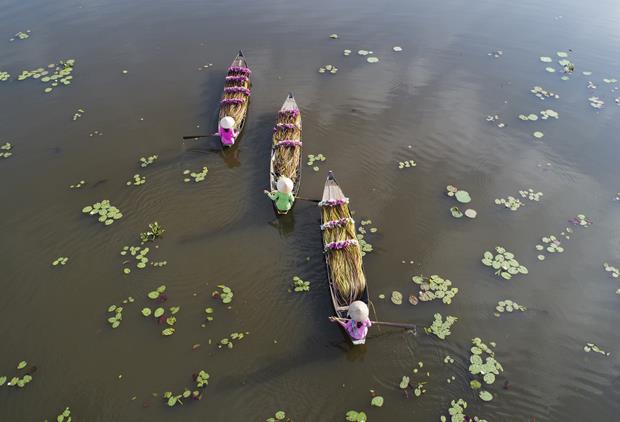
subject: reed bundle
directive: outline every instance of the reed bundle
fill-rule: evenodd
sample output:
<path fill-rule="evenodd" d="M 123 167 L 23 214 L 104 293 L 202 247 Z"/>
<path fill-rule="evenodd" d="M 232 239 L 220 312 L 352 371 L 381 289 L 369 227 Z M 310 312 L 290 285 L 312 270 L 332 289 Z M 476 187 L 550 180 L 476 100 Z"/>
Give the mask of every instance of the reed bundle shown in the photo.
<path fill-rule="evenodd" d="M 226 116 L 232 117 L 235 121 L 235 129 L 239 130 L 244 119 L 248 108 L 250 83 L 249 76 L 244 73 L 239 71 L 234 68 L 230 68 L 227 74 L 224 91 L 220 107 L 219 117 L 220 119 Z"/>
<path fill-rule="evenodd" d="M 288 145 L 277 147 L 274 154 L 274 172 L 279 176 L 285 176 L 291 179 L 295 184 L 297 177 L 297 171 L 301 158 L 301 145 Z M 301 141 L 301 117 L 300 113 L 290 114 L 279 112 L 276 126 L 273 136 L 273 146 L 279 142 L 284 141 Z M 279 125 L 294 125 L 294 128 L 287 127 Z"/>

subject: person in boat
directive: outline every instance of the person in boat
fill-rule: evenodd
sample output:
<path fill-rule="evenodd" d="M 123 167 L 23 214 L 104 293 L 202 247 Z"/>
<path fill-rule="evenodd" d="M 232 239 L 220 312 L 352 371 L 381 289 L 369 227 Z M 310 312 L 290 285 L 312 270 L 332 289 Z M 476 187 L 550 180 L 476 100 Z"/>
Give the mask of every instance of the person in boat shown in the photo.
<path fill-rule="evenodd" d="M 281 175 L 277 182 L 277 191 L 270 192 L 266 190 L 264 191 L 269 197 L 274 202 L 277 209 L 282 212 L 288 212 L 291 208 L 295 200 L 295 198 L 292 192 L 294 185 L 293 181 L 289 178 Z"/>
<path fill-rule="evenodd" d="M 218 132 L 213 135 L 220 136 L 222 144 L 226 146 L 230 146 L 234 145 L 238 132 L 234 128 L 235 124 L 235 120 L 229 116 L 225 116 L 220 120 Z"/>
<path fill-rule="evenodd" d="M 367 335 L 368 329 L 372 324 L 368 317 L 369 317 L 369 310 L 367 304 L 360 300 L 350 303 L 348 310 L 348 316 L 351 318 L 347 320 L 343 320 L 333 316 L 328 319 L 333 322 L 338 322 L 347 332 L 352 339 L 357 340 L 364 339 Z"/>

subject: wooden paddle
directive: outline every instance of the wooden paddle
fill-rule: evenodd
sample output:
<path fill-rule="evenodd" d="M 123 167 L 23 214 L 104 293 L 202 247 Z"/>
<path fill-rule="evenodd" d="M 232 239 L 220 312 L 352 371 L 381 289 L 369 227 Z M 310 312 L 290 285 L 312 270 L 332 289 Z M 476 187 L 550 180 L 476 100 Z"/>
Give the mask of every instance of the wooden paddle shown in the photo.
<path fill-rule="evenodd" d="M 205 138 L 205 137 L 218 136 L 214 134 L 209 134 L 207 135 L 198 135 L 188 136 L 184 136 L 181 138 L 185 140 L 188 139 Z"/>
<path fill-rule="evenodd" d="M 414 324 L 399 323 L 389 322 L 373 321 L 369 321 L 373 324 L 380 325 L 392 326 L 395 327 L 411 329 L 416 329 L 417 331 L 417 326 Z M 351 319 L 347 319 L 335 317 L 331 317 L 330 320 L 332 318 L 335 320 L 345 321 L 349 321 Z"/>
<path fill-rule="evenodd" d="M 295 199 L 299 200 L 303 200 L 311 202 L 318 203 L 321 201 L 319 200 L 306 198 L 300 197 L 295 197 Z"/>

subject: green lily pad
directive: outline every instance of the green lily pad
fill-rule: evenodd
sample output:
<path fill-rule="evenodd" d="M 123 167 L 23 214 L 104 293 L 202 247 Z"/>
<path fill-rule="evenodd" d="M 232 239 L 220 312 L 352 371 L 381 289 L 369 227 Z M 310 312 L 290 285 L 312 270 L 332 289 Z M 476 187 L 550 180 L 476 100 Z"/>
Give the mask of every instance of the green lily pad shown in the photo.
<path fill-rule="evenodd" d="M 455 193 L 455 197 L 459 203 L 467 203 L 471 202 L 471 198 L 468 192 L 463 190 L 460 190 Z"/>
<path fill-rule="evenodd" d="M 486 402 L 490 401 L 493 399 L 493 395 L 489 392 L 485 390 L 483 390 L 479 392 L 479 395 L 480 399 Z"/>
<path fill-rule="evenodd" d="M 384 398 L 381 396 L 376 396 L 372 398 L 371 402 L 371 406 L 378 407 L 382 407 L 384 403 Z"/>

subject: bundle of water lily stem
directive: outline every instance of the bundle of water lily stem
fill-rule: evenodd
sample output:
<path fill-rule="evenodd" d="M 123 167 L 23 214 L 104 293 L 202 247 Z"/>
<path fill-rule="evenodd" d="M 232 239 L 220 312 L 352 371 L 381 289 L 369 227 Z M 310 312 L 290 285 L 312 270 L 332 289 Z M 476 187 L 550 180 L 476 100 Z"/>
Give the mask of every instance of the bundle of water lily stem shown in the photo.
<path fill-rule="evenodd" d="M 347 202 L 334 205 L 322 205 L 321 210 L 324 224 L 323 229 L 323 237 L 325 245 L 334 244 L 337 248 L 330 248 L 326 251 L 331 273 L 331 278 L 337 290 L 338 296 L 338 301 L 341 306 L 347 306 L 353 301 L 360 298 L 366 287 L 366 282 L 362 267 L 362 259 L 361 250 L 357 242 L 354 222 L 351 216 Z"/>
<path fill-rule="evenodd" d="M 219 119 L 228 116 L 232 117 L 235 121 L 237 130 L 245 116 L 250 94 L 250 78 L 251 70 L 245 67 L 231 66 L 228 70 L 224 89 L 224 93 L 221 101 Z"/>
<path fill-rule="evenodd" d="M 273 144 L 276 149 L 274 163 L 274 172 L 279 176 L 285 176 L 291 179 L 295 184 L 297 177 L 297 170 L 301 157 L 301 116 L 298 109 L 284 110 L 279 112 L 273 136 Z"/>

